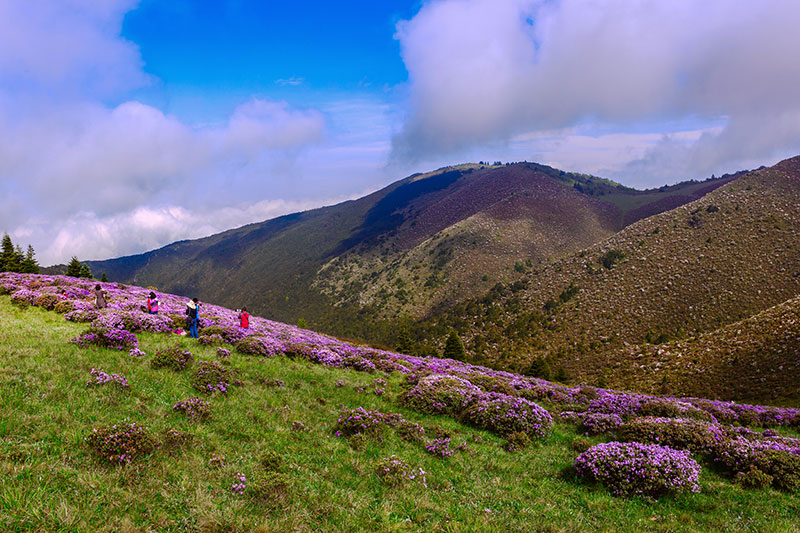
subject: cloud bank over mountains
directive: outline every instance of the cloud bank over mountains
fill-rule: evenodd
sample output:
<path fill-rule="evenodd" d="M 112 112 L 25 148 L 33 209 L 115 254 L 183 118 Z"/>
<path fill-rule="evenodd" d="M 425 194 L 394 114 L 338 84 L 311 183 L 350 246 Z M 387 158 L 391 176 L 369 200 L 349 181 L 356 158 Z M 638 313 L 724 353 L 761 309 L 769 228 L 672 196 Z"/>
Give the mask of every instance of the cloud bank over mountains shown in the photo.
<path fill-rule="evenodd" d="M 796 152 L 800 142 L 800 63 L 795 58 L 800 46 L 800 3 L 780 0 L 758 2 L 626 0 L 593 1 L 589 0 L 536 1 L 532 0 L 442 0 L 427 3 L 415 18 L 398 24 L 397 35 L 409 74 L 410 106 L 405 123 L 392 142 L 396 158 L 417 158 L 431 153 L 454 152 L 497 139 L 512 139 L 515 135 L 595 123 L 622 129 L 633 125 L 656 124 L 679 118 L 726 123 L 719 132 L 704 134 L 691 144 L 666 136 L 640 158 L 616 169 L 616 176 L 629 181 L 641 173 L 672 181 L 678 178 L 702 176 L 724 165 L 748 162 Z"/>
<path fill-rule="evenodd" d="M 0 3 L 0 232 L 8 231 L 19 244 L 34 244 L 41 264 L 127 255 L 295 211 L 356 197 L 411 173 L 469 160 L 530 160 L 618 179 L 628 185 L 650 186 L 766 164 L 798 152 L 800 138 L 800 65 L 795 56 L 800 47 L 800 3 L 784 0 L 754 2 L 623 0 L 433 0 L 424 2 L 416 16 L 397 24 L 395 37 L 408 73 L 408 83 L 353 92 L 330 90 L 300 68 L 290 77 L 271 80 L 268 86 L 298 90 L 298 99 L 288 102 L 264 92 L 232 97 L 225 114 L 204 119 L 201 105 L 192 121 L 141 95 L 170 83 L 149 73 L 138 45 L 121 37 L 124 17 L 139 6 L 134 0 L 13 0 Z"/>

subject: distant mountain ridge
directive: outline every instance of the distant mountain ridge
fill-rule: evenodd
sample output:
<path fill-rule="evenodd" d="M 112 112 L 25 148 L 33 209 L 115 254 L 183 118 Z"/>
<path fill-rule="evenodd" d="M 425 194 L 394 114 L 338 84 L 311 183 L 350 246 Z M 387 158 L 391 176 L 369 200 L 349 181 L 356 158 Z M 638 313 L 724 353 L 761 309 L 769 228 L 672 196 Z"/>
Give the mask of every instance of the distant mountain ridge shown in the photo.
<path fill-rule="evenodd" d="M 366 305 L 386 318 L 408 315 L 423 316 L 434 307 L 454 303 L 505 278 L 518 276 L 513 264 L 545 260 L 580 249 L 609 236 L 637 217 L 698 197 L 736 177 L 686 183 L 651 191 L 636 191 L 601 178 L 561 171 L 533 163 L 517 163 L 495 166 L 464 164 L 406 178 L 363 198 L 245 226 L 201 239 L 179 242 L 142 254 L 104 261 L 89 261 L 92 271 L 118 281 L 139 284 L 235 307 L 243 305 L 264 316 L 294 323 L 300 316 L 328 331 L 339 333 L 332 317 L 345 306 L 354 312 Z M 395 274 L 384 263 L 402 262 L 409 256 L 408 266 L 421 265 L 408 277 Z M 353 277 L 348 271 L 358 262 L 372 266 Z M 396 285 L 405 283 L 415 299 L 404 298 Z M 387 282 L 396 284 L 390 296 L 383 284 Z M 438 255 L 433 261 L 422 261 L 424 256 Z"/>

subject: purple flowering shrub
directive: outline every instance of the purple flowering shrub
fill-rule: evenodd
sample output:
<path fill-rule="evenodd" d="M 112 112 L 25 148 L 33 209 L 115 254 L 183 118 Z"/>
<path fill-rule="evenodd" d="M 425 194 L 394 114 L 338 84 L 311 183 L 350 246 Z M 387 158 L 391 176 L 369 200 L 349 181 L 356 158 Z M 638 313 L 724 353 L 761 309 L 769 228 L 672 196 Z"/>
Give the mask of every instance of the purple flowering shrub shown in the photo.
<path fill-rule="evenodd" d="M 109 374 L 99 369 L 92 368 L 90 372 L 92 378 L 87 382 L 86 386 L 90 388 L 109 384 L 113 386 L 114 388 L 122 390 L 129 389 L 129 384 L 127 380 L 123 375 L 117 374 Z"/>
<path fill-rule="evenodd" d="M 161 440 L 162 445 L 162 449 L 170 453 L 186 449 L 191 445 L 194 439 L 194 434 L 183 432 L 172 429 L 168 429 L 164 433 Z"/>
<path fill-rule="evenodd" d="M 527 433 L 532 439 L 539 439 L 547 437 L 552 429 L 552 418 L 548 412 L 535 403 L 520 397 L 512 397 L 497 393 L 489 393 L 475 400 L 464 413 L 463 418 L 477 426 L 503 436 L 519 432 Z"/>
<path fill-rule="evenodd" d="M 606 434 L 615 430 L 624 424 L 622 420 L 617 414 L 593 413 L 585 413 L 580 419 L 580 430 L 587 435 L 591 435 Z"/>
<path fill-rule="evenodd" d="M 146 353 L 139 348 L 137 346 L 136 348 L 132 348 L 129 352 L 130 357 L 135 357 L 137 358 L 146 356 Z"/>
<path fill-rule="evenodd" d="M 451 375 L 431 375 L 423 378 L 407 393 L 399 398 L 401 404 L 411 409 L 422 413 L 433 414 L 445 414 L 458 415 L 482 394 L 481 390 L 467 380 Z"/>
<path fill-rule="evenodd" d="M 155 369 L 160 368 L 168 368 L 175 371 L 180 371 L 184 369 L 193 362 L 193 355 L 187 350 L 179 346 L 166 349 L 157 350 L 151 361 L 151 367 Z"/>
<path fill-rule="evenodd" d="M 231 381 L 235 384 L 240 384 L 242 383 L 232 377 L 232 372 L 217 361 L 199 361 L 197 370 L 192 379 L 192 384 L 195 389 L 202 392 L 215 392 L 226 393 L 231 385 Z"/>
<path fill-rule="evenodd" d="M 24 308 L 35 304 L 38 295 L 36 292 L 26 289 L 20 289 L 12 293 L 11 298 L 11 303 Z"/>
<path fill-rule="evenodd" d="M 401 415 L 393 413 L 383 413 L 379 411 L 369 411 L 361 407 L 354 409 L 346 409 L 341 412 L 333 429 L 336 437 L 350 438 L 354 437 L 365 438 L 375 438 L 382 439 L 385 427 L 393 428 L 401 439 L 413 442 L 421 442 L 425 432 L 424 428 L 415 423 L 405 420 Z"/>
<path fill-rule="evenodd" d="M 69 321 L 81 323 L 91 322 L 95 320 L 99 315 L 97 311 L 92 309 L 76 308 L 74 310 L 69 312 L 65 314 L 65 319 Z"/>
<path fill-rule="evenodd" d="M 70 341 L 72 343 L 82 347 L 93 345 L 101 347 L 119 350 L 128 350 L 138 347 L 138 338 L 132 333 L 123 329 L 100 327 L 91 327 L 86 332 Z"/>
<path fill-rule="evenodd" d="M 56 313 L 63 314 L 69 313 L 75 309 L 73 303 L 68 300 L 61 300 L 54 305 L 53 309 Z"/>
<path fill-rule="evenodd" d="M 221 359 L 225 360 L 229 358 L 231 354 L 229 350 L 225 348 L 221 347 L 218 347 L 216 351 L 217 356 Z"/>
<path fill-rule="evenodd" d="M 283 346 L 274 339 L 266 337 L 251 336 L 243 338 L 234 344 L 235 348 L 241 353 L 266 357 L 271 357 L 279 354 L 283 352 Z"/>
<path fill-rule="evenodd" d="M 230 490 L 237 495 L 241 495 L 245 492 L 247 480 L 245 475 L 240 472 L 236 472 L 234 481 L 230 487 Z"/>
<path fill-rule="evenodd" d="M 155 439 L 151 436 L 146 427 L 139 426 L 135 423 L 122 423 L 94 429 L 86 439 L 87 445 L 105 461 L 112 464 L 126 464 L 137 458 L 147 455 L 155 451 L 157 444 Z"/>
<path fill-rule="evenodd" d="M 507 381 L 496 376 L 491 376 L 480 373 L 473 373 L 466 377 L 472 384 L 478 387 L 483 391 L 489 393 L 501 393 L 510 396 L 518 396 L 516 389 Z"/>
<path fill-rule="evenodd" d="M 664 446 L 633 443 L 610 442 L 596 445 L 577 457 L 574 462 L 577 476 L 600 483 L 617 496 L 640 495 L 656 498 L 664 495 L 699 491 L 698 481 L 701 469 L 700 465 L 691 458 L 688 451 L 677 450 Z"/>
<path fill-rule="evenodd" d="M 185 414 L 190 420 L 206 420 L 211 418 L 211 405 L 210 403 L 199 398 L 189 398 L 178 402 L 173 407 L 174 410 Z"/>
<path fill-rule="evenodd" d="M 465 442 L 451 449 L 451 437 L 444 436 L 428 442 L 429 443 L 425 446 L 426 452 L 440 458 L 448 458 L 458 451 L 469 451 L 469 449 Z"/>
<path fill-rule="evenodd" d="M 623 441 L 658 444 L 691 451 L 695 453 L 708 453 L 713 454 L 720 444 L 729 439 L 726 431 L 718 425 L 694 419 L 645 417 L 632 420 L 618 428 L 618 438 Z"/>
<path fill-rule="evenodd" d="M 36 306 L 41 307 L 47 310 L 53 310 L 58 303 L 62 300 L 58 295 L 50 293 L 39 294 L 34 303 Z"/>
<path fill-rule="evenodd" d="M 412 467 L 405 461 L 394 455 L 379 461 L 377 465 L 376 472 L 377 476 L 385 483 L 392 487 L 402 487 L 414 481 L 418 481 L 427 489 L 426 476 L 426 472 L 420 468 L 416 469 Z"/>
<path fill-rule="evenodd" d="M 208 346 L 219 346 L 226 343 L 220 334 L 210 334 L 208 335 L 203 335 L 199 336 L 198 341 L 201 345 Z"/>
<path fill-rule="evenodd" d="M 344 357 L 342 366 L 346 368 L 351 368 L 357 371 L 370 373 L 374 373 L 376 371 L 376 367 L 374 363 L 368 359 L 355 355 Z"/>
<path fill-rule="evenodd" d="M 728 441 L 721 446 L 716 459 L 721 464 L 733 475 L 737 475 L 748 472 L 754 468 L 772 477 L 771 483 L 777 488 L 791 492 L 800 489 L 800 442 L 794 446 L 782 442 L 769 439 L 763 440 L 751 440 L 745 437 L 738 437 Z"/>

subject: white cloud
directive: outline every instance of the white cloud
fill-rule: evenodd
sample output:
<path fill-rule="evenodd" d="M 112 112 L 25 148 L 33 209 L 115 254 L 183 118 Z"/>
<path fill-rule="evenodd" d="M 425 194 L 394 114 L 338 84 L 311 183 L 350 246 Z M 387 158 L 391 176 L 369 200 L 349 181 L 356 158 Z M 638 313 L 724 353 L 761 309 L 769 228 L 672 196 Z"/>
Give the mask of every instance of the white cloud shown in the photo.
<path fill-rule="evenodd" d="M 726 130 L 681 147 L 695 152 L 696 172 L 705 172 L 717 166 L 758 158 L 769 158 L 800 145 L 800 123 L 785 120 L 800 110 L 800 65 L 794 52 L 800 49 L 800 3 L 778 0 L 755 2 L 731 2 L 727 0 L 688 1 L 564 0 L 553 2 L 530 0 L 442 0 L 427 2 L 415 17 L 398 25 L 397 35 L 409 76 L 411 108 L 401 131 L 395 136 L 393 149 L 395 158 L 421 158 L 461 151 L 472 146 L 506 140 L 522 132 L 569 127 L 593 121 L 616 124 L 620 132 L 632 124 L 689 117 L 713 122 L 728 117 Z M 641 171 L 655 170 L 643 157 Z"/>

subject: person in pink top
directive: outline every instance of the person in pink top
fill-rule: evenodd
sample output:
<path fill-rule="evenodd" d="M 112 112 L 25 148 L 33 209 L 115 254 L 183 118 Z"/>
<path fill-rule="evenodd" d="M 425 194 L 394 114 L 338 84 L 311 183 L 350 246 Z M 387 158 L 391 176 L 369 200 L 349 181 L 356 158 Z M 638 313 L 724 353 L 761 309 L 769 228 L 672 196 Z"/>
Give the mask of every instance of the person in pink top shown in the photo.
<path fill-rule="evenodd" d="M 150 292 L 150 294 L 147 300 L 147 309 L 149 314 L 158 314 L 158 309 L 159 303 L 157 298 L 154 292 Z"/>

